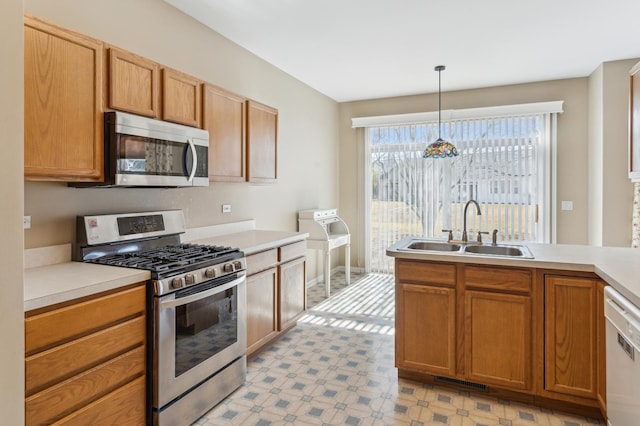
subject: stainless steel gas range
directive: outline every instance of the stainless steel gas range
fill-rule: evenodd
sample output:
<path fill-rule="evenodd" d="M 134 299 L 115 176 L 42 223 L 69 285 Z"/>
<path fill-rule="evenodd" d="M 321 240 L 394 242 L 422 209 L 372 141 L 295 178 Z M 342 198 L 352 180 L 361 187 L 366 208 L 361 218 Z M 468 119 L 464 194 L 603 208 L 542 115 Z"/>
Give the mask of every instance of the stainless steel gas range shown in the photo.
<path fill-rule="evenodd" d="M 180 243 L 180 235 L 186 231 L 183 212 L 179 210 L 153 212 L 82 216 L 77 218 L 77 243 L 74 249 L 74 260 L 149 270 L 152 275 L 147 287 L 148 345 L 148 391 L 149 422 L 158 425 L 186 425 L 192 423 L 243 383 L 246 377 L 246 261 L 243 253 L 237 248 Z"/>

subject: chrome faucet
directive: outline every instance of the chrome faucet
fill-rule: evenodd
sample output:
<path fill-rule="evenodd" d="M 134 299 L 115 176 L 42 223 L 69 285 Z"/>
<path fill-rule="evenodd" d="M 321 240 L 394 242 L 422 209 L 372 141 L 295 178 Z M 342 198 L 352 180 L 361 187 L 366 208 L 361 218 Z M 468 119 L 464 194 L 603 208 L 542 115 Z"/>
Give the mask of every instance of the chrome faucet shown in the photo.
<path fill-rule="evenodd" d="M 470 199 L 465 205 L 463 213 L 463 229 L 462 238 L 461 238 L 463 243 L 467 243 L 468 242 L 467 233 L 467 209 L 470 203 L 471 203 L 475 204 L 477 212 L 477 215 L 482 215 L 479 204 L 474 200 Z"/>

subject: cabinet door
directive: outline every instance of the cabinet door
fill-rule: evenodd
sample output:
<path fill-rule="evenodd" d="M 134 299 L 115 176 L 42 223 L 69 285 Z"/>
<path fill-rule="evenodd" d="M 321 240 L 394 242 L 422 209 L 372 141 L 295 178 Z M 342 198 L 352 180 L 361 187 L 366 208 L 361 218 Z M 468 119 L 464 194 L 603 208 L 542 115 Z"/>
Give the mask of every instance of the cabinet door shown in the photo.
<path fill-rule="evenodd" d="M 277 334 L 277 270 L 275 267 L 247 277 L 247 353 L 248 355 L 254 352 Z"/>
<path fill-rule="evenodd" d="M 201 98 L 200 81 L 194 77 L 188 75 L 178 71 L 167 68 L 162 68 L 162 116 L 163 120 L 169 121 L 194 127 L 200 127 L 201 121 Z"/>
<path fill-rule="evenodd" d="M 158 64 L 150 60 L 110 46 L 109 51 L 109 107 L 115 109 L 151 117 L 158 117 L 159 71 Z"/>
<path fill-rule="evenodd" d="M 306 258 L 302 257 L 282 264 L 278 267 L 279 271 L 279 302 L 280 300 L 278 323 L 278 329 L 281 331 L 294 326 L 299 315 L 303 313 L 306 309 Z"/>
<path fill-rule="evenodd" d="M 249 100 L 247 103 L 247 139 L 248 161 L 248 179 L 251 182 L 266 183 L 275 183 L 277 179 L 277 131 L 278 111 L 275 109 L 257 102 Z"/>
<path fill-rule="evenodd" d="M 51 25 L 36 18 L 24 16 L 24 163 L 25 179 L 31 180 L 76 181 L 103 181 L 103 147 L 102 90 L 103 46 L 101 42 Z"/>
<path fill-rule="evenodd" d="M 547 275 L 545 279 L 545 390 L 581 397 L 596 398 L 597 370 L 596 348 L 596 279 Z"/>
<path fill-rule="evenodd" d="M 203 128 L 209 131 L 209 180 L 214 181 L 234 181 L 241 182 L 246 180 L 245 120 L 245 98 L 228 92 L 223 89 L 207 84 L 203 86 L 204 97 L 203 108 Z"/>
<path fill-rule="evenodd" d="M 397 283 L 396 288 L 396 367 L 453 377 L 455 373 L 455 289 L 451 288 L 401 283 Z"/>
<path fill-rule="evenodd" d="M 630 72 L 630 86 L 629 119 L 629 178 L 636 182 L 640 182 L 640 62 L 634 66 Z"/>
<path fill-rule="evenodd" d="M 465 291 L 465 366 L 466 376 L 470 381 L 498 385 L 503 388 L 523 391 L 531 389 L 532 353 L 531 345 L 532 337 L 531 298 L 526 296 L 478 291 Z"/>
<path fill-rule="evenodd" d="M 604 312 L 604 293 L 605 283 L 599 280 L 597 286 L 596 309 L 597 347 L 597 398 L 602 413 L 606 413 L 606 341 L 605 328 L 606 326 Z"/>

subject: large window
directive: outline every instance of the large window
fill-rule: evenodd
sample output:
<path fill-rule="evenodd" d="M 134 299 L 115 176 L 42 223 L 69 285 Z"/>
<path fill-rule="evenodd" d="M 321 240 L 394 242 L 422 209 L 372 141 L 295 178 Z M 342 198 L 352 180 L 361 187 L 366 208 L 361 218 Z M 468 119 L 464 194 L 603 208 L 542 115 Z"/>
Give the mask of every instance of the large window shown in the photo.
<path fill-rule="evenodd" d="M 392 272 L 392 260 L 385 255 L 385 249 L 403 237 L 409 235 L 439 238 L 446 237 L 442 229 L 452 230 L 455 238 L 459 239 L 463 229 L 463 208 L 470 198 L 479 202 L 482 214 L 477 216 L 475 207 L 470 208 L 467 215 L 467 230 L 469 238 L 475 240 L 478 232 L 491 232 L 497 228 L 499 240 L 509 242 L 550 242 L 551 153 L 555 130 L 555 113 L 544 112 L 510 115 L 507 107 L 500 109 L 501 115 L 489 116 L 497 108 L 472 110 L 468 117 L 443 120 L 441 131 L 443 138 L 456 146 L 460 155 L 452 158 L 422 159 L 424 148 L 438 137 L 438 123 L 433 121 L 420 123 L 366 126 L 366 200 L 368 204 L 368 220 L 367 229 L 369 250 L 368 269 L 375 272 Z"/>

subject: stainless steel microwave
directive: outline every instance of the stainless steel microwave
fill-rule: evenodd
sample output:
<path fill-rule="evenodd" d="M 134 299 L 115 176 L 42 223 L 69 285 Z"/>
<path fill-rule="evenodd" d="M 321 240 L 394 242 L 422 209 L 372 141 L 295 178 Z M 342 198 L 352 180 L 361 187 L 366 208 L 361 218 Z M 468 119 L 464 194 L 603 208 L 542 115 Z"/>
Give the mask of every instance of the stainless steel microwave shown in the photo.
<path fill-rule="evenodd" d="M 117 111 L 104 113 L 105 173 L 105 183 L 95 183 L 95 186 L 128 187 L 185 187 L 208 186 L 208 156 L 209 136 L 206 130 L 199 129 Z"/>

